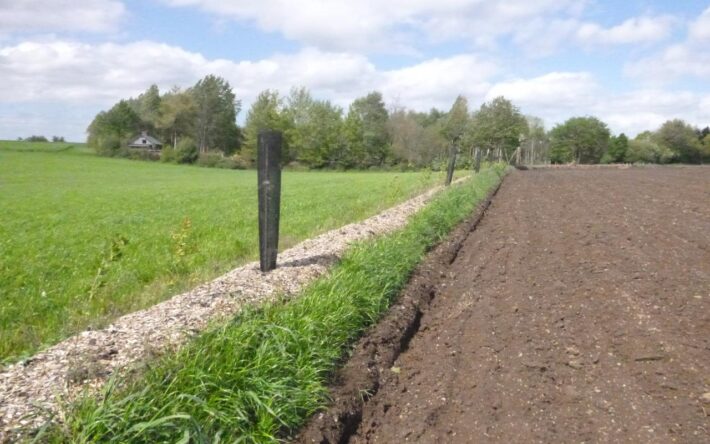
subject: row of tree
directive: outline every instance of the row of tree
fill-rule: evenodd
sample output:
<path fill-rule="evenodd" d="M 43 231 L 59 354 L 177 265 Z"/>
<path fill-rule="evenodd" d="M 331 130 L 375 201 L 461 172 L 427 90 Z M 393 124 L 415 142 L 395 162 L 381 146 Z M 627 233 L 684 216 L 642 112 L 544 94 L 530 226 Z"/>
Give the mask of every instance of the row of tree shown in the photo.
<path fill-rule="evenodd" d="M 236 118 L 242 107 L 228 82 L 211 74 L 184 91 L 176 88 L 162 95 L 155 84 L 138 97 L 120 101 L 109 110 L 98 114 L 88 129 L 88 143 L 101 154 L 116 155 L 130 152 L 125 146 L 141 131 L 147 131 L 167 142 L 161 155 L 164 160 L 186 163 L 198 161 L 204 164 L 219 163 L 216 158 L 237 160 L 226 165 L 250 165 L 255 161 L 258 133 L 264 129 L 280 130 L 284 135 L 284 162 L 314 168 L 378 168 L 395 165 L 417 168 L 442 166 L 452 146 L 458 148 L 462 165 L 470 164 L 477 149 L 487 158 L 528 163 L 673 162 L 698 163 L 709 159 L 710 143 L 708 127 L 702 132 L 679 120 L 669 121 L 656 132 L 645 132 L 631 141 L 623 134 L 613 137 L 605 123 L 593 117 L 574 117 L 547 132 L 541 119 L 523 115 L 514 104 L 502 97 L 483 104 L 476 110 L 470 110 L 466 98 L 459 96 L 447 112 L 433 108 L 428 112 L 417 112 L 397 107 L 388 108 L 379 92 L 372 92 L 353 101 L 346 111 L 327 100 L 314 99 L 306 88 L 294 88 L 286 97 L 271 89 L 261 92 L 248 111 L 243 128 L 236 125 Z"/>
<path fill-rule="evenodd" d="M 23 139 L 22 137 L 18 137 L 17 141 L 36 142 L 49 142 L 49 139 L 43 135 L 32 135 Z M 56 143 L 61 142 L 65 142 L 64 136 L 52 136 L 51 142 Z"/>
<path fill-rule="evenodd" d="M 550 148 L 549 153 L 550 161 L 554 163 L 618 163 L 622 162 L 633 163 L 696 163 L 710 162 L 710 128 L 698 129 L 679 119 L 666 121 L 657 131 L 644 131 L 631 140 L 623 133 L 617 136 L 612 136 L 606 124 L 595 117 L 575 117 L 553 128 L 549 133 Z"/>
<path fill-rule="evenodd" d="M 213 150 L 229 155 L 237 151 L 240 145 L 241 133 L 236 123 L 241 104 L 236 98 L 228 82 L 217 76 L 209 75 L 197 82 L 193 87 L 183 90 L 176 88 L 162 95 L 155 84 L 138 97 L 120 101 L 109 110 L 100 112 L 94 119 L 88 129 L 88 144 L 102 154 L 115 155 L 122 153 L 131 139 L 142 131 L 147 131 L 166 142 L 167 151 L 176 150 L 181 139 L 186 139 L 183 145 L 188 147 L 194 145 L 196 150 L 201 153 Z"/>

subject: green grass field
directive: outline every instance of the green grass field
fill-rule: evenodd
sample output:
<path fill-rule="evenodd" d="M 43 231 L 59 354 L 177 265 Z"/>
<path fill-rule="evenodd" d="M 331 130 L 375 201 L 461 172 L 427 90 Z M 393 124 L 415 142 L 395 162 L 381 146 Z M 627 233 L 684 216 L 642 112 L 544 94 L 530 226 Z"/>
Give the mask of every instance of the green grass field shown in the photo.
<path fill-rule="evenodd" d="M 0 142 L 0 361 L 11 362 L 87 328 L 98 328 L 122 314 L 148 306 L 257 257 L 256 172 L 211 169 L 95 157 L 81 144 Z M 283 172 L 281 248 L 343 224 L 370 216 L 443 180 L 439 173 L 333 172 Z"/>

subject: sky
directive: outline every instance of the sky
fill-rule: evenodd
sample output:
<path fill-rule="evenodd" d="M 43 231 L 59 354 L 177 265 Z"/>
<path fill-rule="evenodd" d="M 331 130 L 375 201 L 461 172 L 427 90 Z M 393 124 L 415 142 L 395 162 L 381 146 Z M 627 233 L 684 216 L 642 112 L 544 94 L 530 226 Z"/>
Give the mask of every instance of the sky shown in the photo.
<path fill-rule="evenodd" d="M 614 133 L 634 134 L 659 127 L 664 121 L 678 117 L 701 128 L 710 125 L 710 1 L 594 0 L 299 0 L 0 0 L 0 139 L 14 139 L 35 134 L 64 136 L 69 141 L 85 141 L 87 127 L 97 112 L 107 109 L 120 99 L 136 96 L 155 83 L 163 92 L 175 86 L 187 88 L 209 73 L 227 79 L 246 110 L 261 90 L 275 89 L 286 95 L 292 86 L 306 86 L 317 99 L 328 99 L 346 109 L 352 100 L 374 90 L 382 92 L 388 106 L 425 111 L 433 107 L 448 110 L 459 93 L 468 99 L 471 110 L 500 95 L 512 100 L 523 113 L 543 118 L 548 129 L 574 116 L 595 116 L 606 122 Z"/>

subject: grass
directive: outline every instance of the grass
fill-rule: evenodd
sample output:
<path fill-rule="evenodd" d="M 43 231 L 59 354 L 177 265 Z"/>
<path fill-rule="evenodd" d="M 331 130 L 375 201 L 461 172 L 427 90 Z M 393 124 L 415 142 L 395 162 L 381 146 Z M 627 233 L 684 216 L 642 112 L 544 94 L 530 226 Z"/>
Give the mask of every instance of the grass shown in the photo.
<path fill-rule="evenodd" d="M 39 439 L 52 442 L 98 442 L 121 443 L 184 442 L 203 443 L 226 442 L 278 442 L 296 432 L 307 418 L 325 405 L 328 399 L 327 384 L 334 370 L 356 339 L 386 311 L 428 249 L 446 236 L 454 226 L 470 214 L 474 207 L 498 181 L 501 168 L 483 170 L 472 180 L 443 192 L 402 230 L 376 240 L 363 243 L 351 249 L 329 275 L 310 286 L 296 300 L 244 311 L 228 324 L 214 327 L 178 351 L 162 358 L 144 374 L 120 385 L 110 383 L 100 399 L 87 396 L 71 407 L 63 425 L 48 429 Z"/>
<path fill-rule="evenodd" d="M 171 295 L 219 275 L 258 256 L 255 171 L 220 170 L 96 157 L 78 144 L 0 142 L 0 362 L 12 362 L 87 328 L 100 328 L 123 313 L 145 308 Z M 280 248 L 286 248 L 313 235 L 374 214 L 443 180 L 440 173 L 336 172 L 284 172 Z"/>

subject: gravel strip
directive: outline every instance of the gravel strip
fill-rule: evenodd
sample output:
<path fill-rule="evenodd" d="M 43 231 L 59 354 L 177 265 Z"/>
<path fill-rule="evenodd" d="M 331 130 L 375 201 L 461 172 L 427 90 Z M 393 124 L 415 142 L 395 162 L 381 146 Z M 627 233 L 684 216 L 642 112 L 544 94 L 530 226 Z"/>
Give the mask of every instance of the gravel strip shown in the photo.
<path fill-rule="evenodd" d="M 178 346 L 207 326 L 208 322 L 232 316 L 245 304 L 269 301 L 280 295 L 294 295 L 305 285 L 323 274 L 336 262 L 351 243 L 387 233 L 404 226 L 408 218 L 423 207 L 443 187 L 437 187 L 361 222 L 347 225 L 303 242 L 279 254 L 278 268 L 268 273 L 260 272 L 258 262 L 253 262 L 233 270 L 217 279 L 144 310 L 123 316 L 104 329 L 80 333 L 30 358 L 7 367 L 0 372 L 0 441 L 8 440 L 13 430 L 41 425 L 50 415 L 60 413 L 57 407 L 63 402 L 73 399 L 86 388 L 93 389 L 100 387 L 112 373 L 134 368 L 154 356 Z"/>

